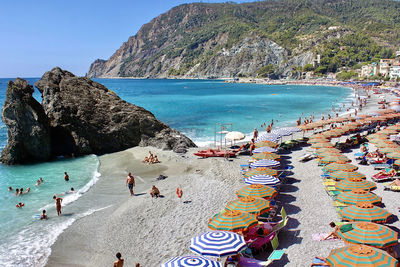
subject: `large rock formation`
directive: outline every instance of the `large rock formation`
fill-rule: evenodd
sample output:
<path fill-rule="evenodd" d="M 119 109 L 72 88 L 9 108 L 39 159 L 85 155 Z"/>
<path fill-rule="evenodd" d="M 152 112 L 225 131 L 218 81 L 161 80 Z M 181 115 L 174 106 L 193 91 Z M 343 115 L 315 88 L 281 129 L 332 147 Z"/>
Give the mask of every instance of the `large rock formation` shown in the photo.
<path fill-rule="evenodd" d="M 42 106 L 32 98 L 33 87 L 18 78 L 15 83 L 10 82 L 5 105 L 1 116 L 8 128 L 8 143 L 2 155 L 2 162 L 9 164 L 47 160 L 51 157 L 62 155 L 71 155 L 100 154 L 114 152 L 136 146 L 153 146 L 163 149 L 171 149 L 177 152 L 185 152 L 186 147 L 194 147 L 195 145 L 190 139 L 156 119 L 152 113 L 142 108 L 124 101 L 104 86 L 87 78 L 78 77 L 67 71 L 56 68 L 46 73 L 35 85 L 42 94 Z"/>
<path fill-rule="evenodd" d="M 2 121 L 6 124 L 8 131 L 8 137 L 7 144 L 2 152 L 1 161 L 6 164 L 13 164 L 29 162 L 37 160 L 44 161 L 51 159 L 50 134 L 50 128 L 48 119 L 40 103 L 35 100 L 32 95 L 34 91 L 33 86 L 28 84 L 25 80 L 17 78 L 14 82 L 10 81 L 8 84 L 5 103 L 2 109 Z"/>

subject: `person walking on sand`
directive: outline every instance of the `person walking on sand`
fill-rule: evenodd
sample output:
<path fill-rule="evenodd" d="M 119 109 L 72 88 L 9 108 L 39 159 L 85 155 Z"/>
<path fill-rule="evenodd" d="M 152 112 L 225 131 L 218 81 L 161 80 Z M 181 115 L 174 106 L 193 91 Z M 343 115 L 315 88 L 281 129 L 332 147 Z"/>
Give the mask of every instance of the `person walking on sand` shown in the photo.
<path fill-rule="evenodd" d="M 127 185 L 130 191 L 131 196 L 134 196 L 133 188 L 135 185 L 135 180 L 133 175 L 129 172 L 126 180 L 126 187 Z"/>
<path fill-rule="evenodd" d="M 113 267 L 123 267 L 124 263 L 124 259 L 121 258 L 122 256 L 120 252 L 119 251 L 116 255 L 117 259 L 114 263 Z"/>
<path fill-rule="evenodd" d="M 69 176 L 67 172 L 65 172 L 65 176 L 64 177 L 65 181 L 69 181 Z"/>
<path fill-rule="evenodd" d="M 56 205 L 57 215 L 59 216 L 61 213 L 61 204 L 63 199 L 62 198 L 58 198 L 55 194 L 53 197 L 54 201 L 55 199 Z"/>

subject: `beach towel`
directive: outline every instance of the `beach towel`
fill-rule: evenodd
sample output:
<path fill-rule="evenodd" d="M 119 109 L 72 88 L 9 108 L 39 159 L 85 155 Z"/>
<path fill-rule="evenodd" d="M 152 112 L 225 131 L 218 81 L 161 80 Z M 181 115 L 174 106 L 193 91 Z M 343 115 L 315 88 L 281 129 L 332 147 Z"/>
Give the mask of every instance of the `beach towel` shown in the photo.
<path fill-rule="evenodd" d="M 312 234 L 312 239 L 315 241 L 326 241 L 339 240 L 336 238 L 330 238 L 326 240 L 323 239 L 325 238 L 330 234 L 328 233 L 315 233 L 317 234 Z"/>
<path fill-rule="evenodd" d="M 350 231 L 353 229 L 352 224 L 345 224 L 340 227 L 340 231 L 343 233 Z"/>

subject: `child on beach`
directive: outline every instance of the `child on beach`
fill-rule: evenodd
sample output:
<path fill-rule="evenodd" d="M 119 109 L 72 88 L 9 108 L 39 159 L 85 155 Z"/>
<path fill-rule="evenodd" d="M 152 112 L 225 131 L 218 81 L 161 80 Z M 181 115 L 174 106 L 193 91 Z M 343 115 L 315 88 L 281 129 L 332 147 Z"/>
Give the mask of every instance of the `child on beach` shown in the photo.
<path fill-rule="evenodd" d="M 46 214 L 46 210 L 43 210 L 41 215 L 40 220 L 47 220 L 48 218 Z"/>
<path fill-rule="evenodd" d="M 150 194 L 152 198 L 154 197 L 158 198 L 160 196 L 160 192 L 158 188 L 154 185 L 153 184 L 151 191 L 150 189 Z"/>
<path fill-rule="evenodd" d="M 64 178 L 65 181 L 69 181 L 69 176 L 67 172 L 64 172 L 65 175 Z"/>

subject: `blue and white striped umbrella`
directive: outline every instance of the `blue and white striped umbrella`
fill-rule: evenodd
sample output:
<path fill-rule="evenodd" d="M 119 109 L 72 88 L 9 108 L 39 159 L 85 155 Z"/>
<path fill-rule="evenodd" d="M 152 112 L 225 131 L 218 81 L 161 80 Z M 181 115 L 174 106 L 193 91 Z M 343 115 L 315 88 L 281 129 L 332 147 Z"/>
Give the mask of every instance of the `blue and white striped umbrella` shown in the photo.
<path fill-rule="evenodd" d="M 280 137 L 277 135 L 270 133 L 264 133 L 266 134 L 262 134 L 258 136 L 257 141 L 257 142 L 264 141 L 269 141 L 276 142 L 278 141 Z"/>
<path fill-rule="evenodd" d="M 194 252 L 200 255 L 205 256 L 221 257 L 236 254 L 243 249 L 246 245 L 246 243 L 243 236 L 232 232 L 222 231 L 211 231 L 195 237 L 191 239 L 190 249 Z"/>
<path fill-rule="evenodd" d="M 198 256 L 182 256 L 178 257 L 175 257 L 171 259 L 167 262 L 161 265 L 161 267 L 222 267 L 221 263 L 214 261 L 211 260 L 204 257 Z"/>
<path fill-rule="evenodd" d="M 252 168 L 266 167 L 270 167 L 271 168 L 276 167 L 280 165 L 280 162 L 278 161 L 268 159 L 264 159 L 262 160 L 261 160 L 251 163 L 250 166 Z"/>
<path fill-rule="evenodd" d="M 271 131 L 271 133 L 277 135 L 281 137 L 284 136 L 288 136 L 292 134 L 293 133 L 289 130 L 284 128 L 279 128 L 281 129 L 275 129 Z"/>
<path fill-rule="evenodd" d="M 247 178 L 244 178 L 245 183 L 248 184 L 261 184 L 271 186 L 273 187 L 278 185 L 280 184 L 280 180 L 277 178 L 272 176 L 266 175 L 255 175 Z"/>
<path fill-rule="evenodd" d="M 278 150 L 274 148 L 268 147 L 260 147 L 255 149 L 254 148 L 253 153 L 258 153 L 267 152 L 276 153 Z"/>

